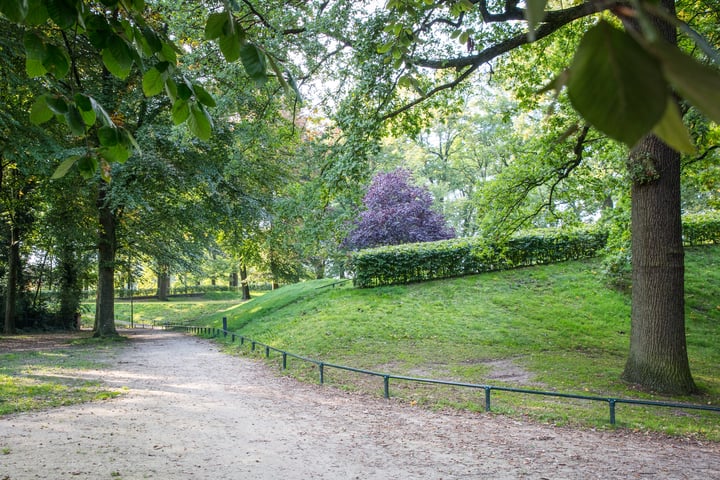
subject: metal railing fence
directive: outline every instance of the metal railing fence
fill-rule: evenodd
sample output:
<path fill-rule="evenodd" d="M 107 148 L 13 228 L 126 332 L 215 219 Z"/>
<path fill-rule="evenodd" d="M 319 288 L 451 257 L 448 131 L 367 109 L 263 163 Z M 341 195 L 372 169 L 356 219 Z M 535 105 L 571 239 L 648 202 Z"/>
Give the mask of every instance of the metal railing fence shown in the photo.
<path fill-rule="evenodd" d="M 182 329 L 189 333 L 204 335 L 215 337 L 221 335 L 225 337 L 230 336 L 232 344 L 238 339 L 241 345 L 249 344 L 252 352 L 256 351 L 258 347 L 263 348 L 266 358 L 270 358 L 270 352 L 275 352 L 281 354 L 282 370 L 287 369 L 287 357 L 293 358 L 316 365 L 319 371 L 319 384 L 325 384 L 325 368 L 331 368 L 383 378 L 384 398 L 390 399 L 390 379 L 395 380 L 475 389 L 484 391 L 486 412 L 491 412 L 491 395 L 493 391 L 526 394 L 607 403 L 609 410 L 609 424 L 616 425 L 616 408 L 617 404 L 639 405 L 716 412 L 720 413 L 720 407 L 705 405 L 622 398 L 583 395 L 482 384 L 468 383 L 391 374 L 330 363 L 306 357 L 283 350 L 235 333 L 227 330 L 226 318 L 223 318 L 223 328 L 190 326 L 186 325 L 169 325 L 165 328 Z"/>

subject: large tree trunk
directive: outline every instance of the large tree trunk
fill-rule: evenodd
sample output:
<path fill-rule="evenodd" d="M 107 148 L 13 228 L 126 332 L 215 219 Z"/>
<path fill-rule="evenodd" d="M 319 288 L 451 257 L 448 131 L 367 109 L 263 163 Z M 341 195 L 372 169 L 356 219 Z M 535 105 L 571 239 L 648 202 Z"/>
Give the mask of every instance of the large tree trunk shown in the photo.
<path fill-rule="evenodd" d="M 8 258 L 8 269 L 4 319 L 4 334 L 12 334 L 16 333 L 16 310 L 20 262 L 20 248 L 17 227 L 10 225 L 10 236 Z"/>
<path fill-rule="evenodd" d="M 246 301 L 251 299 L 250 291 L 249 286 L 247 279 L 247 267 L 244 265 L 240 265 L 240 280 L 242 292 L 242 300 Z"/>
<path fill-rule="evenodd" d="M 696 389 L 690 371 L 686 346 L 684 305 L 684 254 L 683 250 L 680 202 L 680 155 L 654 136 L 648 136 L 634 149 L 629 164 L 633 177 L 632 198 L 632 303 L 630 351 L 623 375 L 624 380 L 655 391 L 677 394 L 695 393 Z"/>
<path fill-rule="evenodd" d="M 114 336 L 118 335 L 115 325 L 114 312 L 114 280 L 116 245 L 116 218 L 108 201 L 108 186 L 104 181 L 100 181 L 97 202 L 99 214 L 98 265 L 98 292 L 96 302 L 96 315 L 94 336 L 99 337 Z"/>
<path fill-rule="evenodd" d="M 157 294 L 158 300 L 163 301 L 169 301 L 170 284 L 171 286 L 169 267 L 162 265 L 158 266 L 157 281 Z"/>
<path fill-rule="evenodd" d="M 689 394 L 697 390 L 691 375 L 686 346 L 684 296 L 684 253 L 682 241 L 680 182 L 681 178 L 680 155 L 652 134 L 642 140 L 631 154 L 628 164 L 633 183 L 631 211 L 632 249 L 632 302 L 630 352 L 622 377 L 627 381 L 655 391 L 676 394 Z M 678 43 L 674 26 L 659 20 L 654 23 L 663 39 L 674 45 Z M 675 14 L 674 0 L 662 0 L 662 4 L 670 13 Z"/>

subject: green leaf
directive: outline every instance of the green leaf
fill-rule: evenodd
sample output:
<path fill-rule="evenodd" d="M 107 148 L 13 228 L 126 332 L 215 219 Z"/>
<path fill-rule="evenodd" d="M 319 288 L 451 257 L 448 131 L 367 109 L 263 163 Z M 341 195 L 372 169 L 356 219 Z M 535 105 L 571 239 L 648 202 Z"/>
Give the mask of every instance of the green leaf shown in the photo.
<path fill-rule="evenodd" d="M 51 19 L 63 30 L 68 29 L 75 25 L 78 19 L 78 11 L 76 7 L 76 2 L 72 2 L 71 0 L 47 0 L 46 4 L 48 13 Z"/>
<path fill-rule="evenodd" d="M 131 154 L 131 149 L 121 143 L 115 146 L 103 147 L 99 148 L 99 154 L 108 161 L 111 162 L 123 163 L 127 161 Z"/>
<path fill-rule="evenodd" d="M 86 131 L 86 126 L 82 116 L 78 108 L 73 104 L 68 104 L 68 111 L 65 115 L 66 120 L 69 127 L 72 133 L 77 136 L 83 136 Z"/>
<path fill-rule="evenodd" d="M 163 76 L 161 72 L 157 68 L 153 67 L 146 72 L 143 76 L 142 86 L 143 88 L 143 92 L 146 97 L 151 97 L 158 94 L 162 92 L 165 84 Z"/>
<path fill-rule="evenodd" d="M 263 53 L 258 47 L 251 43 L 247 43 L 242 46 L 240 53 L 241 60 L 248 75 L 259 85 L 263 85 L 267 80 L 265 55 Z"/>
<path fill-rule="evenodd" d="M 183 78 L 183 82 L 177 83 L 177 95 L 179 99 L 188 101 L 192 97 L 193 93 L 191 86 L 187 80 Z"/>
<path fill-rule="evenodd" d="M 127 129 L 121 128 L 120 131 L 121 140 L 122 144 L 129 148 L 139 151 L 142 149 L 133 136 Z"/>
<path fill-rule="evenodd" d="M 10 20 L 15 23 L 21 23 L 28 14 L 29 8 L 27 0 L 13 0 L 9 1 L 4 1 L 0 2 L 0 12 Z"/>
<path fill-rule="evenodd" d="M 212 134 L 212 121 L 206 109 L 196 104 L 192 104 L 190 107 L 190 115 L 188 121 L 188 125 L 192 133 L 199 138 L 203 140 L 208 140 Z"/>
<path fill-rule="evenodd" d="M 162 42 L 162 48 L 159 55 L 160 59 L 168 62 L 172 65 L 177 65 L 177 53 L 172 44 L 166 42 Z"/>
<path fill-rule="evenodd" d="M 204 105 L 212 108 L 216 107 L 216 103 L 214 98 L 199 84 L 193 84 L 192 86 L 194 94 L 199 102 Z"/>
<path fill-rule="evenodd" d="M 141 29 L 143 35 L 149 46 L 152 52 L 155 53 L 162 51 L 163 43 L 155 31 L 150 28 L 146 26 Z"/>
<path fill-rule="evenodd" d="M 28 12 L 24 20 L 25 24 L 31 26 L 38 26 L 43 24 L 48 20 L 49 16 L 46 6 L 46 2 L 43 0 L 28 0 Z"/>
<path fill-rule="evenodd" d="M 665 112 L 668 95 L 668 88 L 658 62 L 629 35 L 613 27 L 604 20 L 585 34 L 572 61 L 568 82 L 568 94 L 574 108 L 593 126 L 611 137 L 631 147 L 654 127 Z"/>
<path fill-rule="evenodd" d="M 112 181 L 112 174 L 111 176 L 112 169 L 110 164 L 105 159 L 101 159 L 99 166 L 99 172 L 102 180 L 108 183 Z"/>
<path fill-rule="evenodd" d="M 102 56 L 103 62 L 107 69 L 115 76 L 121 79 L 126 79 L 131 70 L 133 62 L 129 48 L 123 39 L 115 35 L 108 39 L 108 46 L 102 50 Z"/>
<path fill-rule="evenodd" d="M 42 62 L 43 67 L 50 73 L 54 75 L 58 79 L 62 79 L 68 74 L 70 67 L 70 59 L 65 50 L 53 45 L 47 45 L 45 55 Z"/>
<path fill-rule="evenodd" d="M 105 147 L 112 147 L 118 145 L 120 142 L 120 136 L 117 128 L 110 126 L 104 126 L 99 128 L 97 133 L 98 139 L 101 145 Z"/>
<path fill-rule="evenodd" d="M 145 0 L 131 0 L 131 5 L 133 10 L 138 13 L 142 13 L 145 9 L 146 4 Z"/>
<path fill-rule="evenodd" d="M 64 98 L 60 97 L 52 96 L 46 96 L 45 100 L 48 106 L 55 114 L 60 115 L 65 115 L 68 111 L 68 107 L 67 103 Z"/>
<path fill-rule="evenodd" d="M 674 88 L 687 100 L 716 123 L 720 123 L 720 72 L 701 64 L 675 47 L 668 44 L 656 44 L 651 47 L 654 54 L 660 59 L 665 76 Z"/>
<path fill-rule="evenodd" d="M 377 47 L 377 53 L 382 54 L 388 53 L 392 48 L 394 45 L 394 40 L 391 40 Z"/>
<path fill-rule="evenodd" d="M 205 39 L 210 40 L 218 38 L 222 36 L 224 32 L 224 28 L 226 24 L 229 20 L 229 15 L 225 12 L 217 12 L 210 14 L 206 23 L 205 30 Z"/>
<path fill-rule="evenodd" d="M 23 43 L 26 53 L 26 55 L 35 59 L 42 59 L 45 55 L 45 49 L 46 49 L 44 41 L 36 34 L 31 32 L 27 32 L 23 37 Z"/>
<path fill-rule="evenodd" d="M 86 17 L 85 22 L 87 29 L 88 38 L 93 46 L 97 49 L 101 50 L 107 47 L 109 38 L 112 36 L 112 28 L 109 24 L 106 18 L 98 14 L 91 14 Z"/>
<path fill-rule="evenodd" d="M 543 20 L 545 16 L 545 11 L 547 4 L 547 0 L 526 0 L 527 7 L 525 11 L 525 16 L 528 23 L 528 37 L 530 41 L 534 41 L 536 38 L 535 34 L 536 28 Z"/>
<path fill-rule="evenodd" d="M 284 73 L 280 68 L 278 64 L 271 57 L 267 57 L 268 62 L 271 68 L 274 72 L 278 81 L 286 93 L 288 93 L 290 89 L 288 83 L 285 78 Z"/>
<path fill-rule="evenodd" d="M 190 114 L 190 111 L 188 103 L 186 100 L 179 99 L 174 102 L 172 109 L 172 118 L 175 125 L 178 125 L 182 123 L 187 120 Z"/>
<path fill-rule="evenodd" d="M 78 168 L 83 178 L 87 179 L 92 178 L 97 170 L 98 166 L 98 160 L 92 156 L 87 155 L 80 157 L 77 161 Z"/>
<path fill-rule="evenodd" d="M 85 125 L 89 127 L 94 125 L 96 121 L 97 116 L 92 104 L 92 99 L 86 95 L 82 94 L 76 94 L 74 97 L 75 103 L 79 110 Z"/>
<path fill-rule="evenodd" d="M 100 118 L 101 122 L 104 126 L 112 126 L 113 122 L 110 116 L 100 104 L 92 97 L 87 97 L 90 99 L 93 111 L 97 114 L 95 115 Z"/>
<path fill-rule="evenodd" d="M 29 78 L 33 78 L 40 77 L 46 74 L 47 70 L 44 67 L 41 60 L 33 59 L 26 57 L 26 72 Z"/>
<path fill-rule="evenodd" d="M 220 36 L 218 41 L 219 47 L 226 61 L 233 62 L 240 58 L 241 52 L 242 38 L 238 35 L 238 31 L 237 29 L 229 34 Z"/>
<path fill-rule="evenodd" d="M 175 102 L 178 97 L 177 85 L 176 83 L 172 78 L 168 78 L 166 82 L 165 83 L 165 89 L 168 96 L 171 100 L 171 101 Z"/>
<path fill-rule="evenodd" d="M 65 160 L 57 167 L 55 171 L 51 177 L 52 180 L 56 180 L 64 177 L 80 158 L 80 156 L 71 156 Z"/>
<path fill-rule="evenodd" d="M 50 108 L 47 103 L 46 96 L 42 95 L 36 99 L 31 108 L 30 113 L 30 121 L 36 125 L 40 125 L 48 121 L 54 117 L 54 112 Z"/>
<path fill-rule="evenodd" d="M 691 154 L 697 153 L 689 132 L 683 121 L 678 107 L 675 101 L 669 98 L 667 103 L 667 107 L 665 113 L 658 124 L 654 127 L 653 131 L 657 137 L 664 141 L 668 145 L 680 153 Z"/>
<path fill-rule="evenodd" d="M 42 76 L 47 72 L 43 64 L 46 49 L 45 44 L 42 39 L 33 33 L 29 32 L 24 35 L 23 40 L 26 56 L 26 71 L 28 76 L 32 78 Z"/>

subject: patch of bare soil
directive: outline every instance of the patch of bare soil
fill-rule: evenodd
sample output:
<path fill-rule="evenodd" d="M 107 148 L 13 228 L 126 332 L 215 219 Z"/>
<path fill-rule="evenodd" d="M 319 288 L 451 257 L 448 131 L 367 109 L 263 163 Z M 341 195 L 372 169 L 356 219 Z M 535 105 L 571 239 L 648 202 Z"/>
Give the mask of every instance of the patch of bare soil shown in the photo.
<path fill-rule="evenodd" d="M 39 333 L 32 333 L 17 335 L 0 336 L 0 354 L 25 351 L 40 351 L 67 348 L 71 347 L 74 340 L 91 337 L 92 333 L 88 331 L 77 331 L 75 332 L 61 332 Z"/>
<path fill-rule="evenodd" d="M 459 479 L 471 478 L 522 479 L 699 479 L 720 478 L 720 444 L 638 435 L 623 431 L 583 431 L 522 422 L 495 415 L 452 412 L 433 412 L 401 403 L 298 382 L 275 375 L 271 368 L 260 362 L 224 355 L 210 342 L 172 332 L 134 330 L 131 341 L 114 354 L 114 369 L 86 373 L 87 378 L 99 378 L 111 386 L 127 388 L 126 394 L 108 401 L 0 418 L 0 479 L 225 479 L 242 477 L 300 479 Z"/>

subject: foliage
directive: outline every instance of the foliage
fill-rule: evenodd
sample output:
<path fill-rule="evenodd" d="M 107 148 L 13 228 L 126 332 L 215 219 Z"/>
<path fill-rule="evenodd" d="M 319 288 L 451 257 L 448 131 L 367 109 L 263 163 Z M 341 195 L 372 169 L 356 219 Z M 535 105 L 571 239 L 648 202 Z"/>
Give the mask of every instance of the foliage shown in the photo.
<path fill-rule="evenodd" d="M 437 241 L 454 237 L 454 232 L 447 226 L 443 217 L 432 209 L 432 197 L 427 189 L 412 185 L 412 177 L 408 170 L 398 169 L 393 172 L 376 174 L 363 200 L 366 209 L 361 213 L 353 231 L 347 237 L 345 244 L 348 248 L 357 249 L 388 245 L 396 245 L 406 243 Z"/>
<path fill-rule="evenodd" d="M 683 243 L 688 246 L 693 246 L 711 243 L 720 243 L 720 212 L 714 211 L 709 213 L 686 215 L 683 218 Z"/>
<path fill-rule="evenodd" d="M 676 106 L 670 107 L 671 91 L 676 91 L 711 119 L 720 120 L 720 76 L 717 71 L 704 65 L 662 40 L 658 25 L 663 22 L 683 29 L 707 57 L 717 61 L 718 55 L 705 40 L 655 2 L 635 2 L 632 7 L 616 8 L 613 3 L 604 6 L 615 18 L 613 22 L 603 19 L 584 33 L 567 68 L 545 88 L 560 91 L 565 85 L 574 107 L 584 119 L 600 131 L 631 147 L 645 135 L 653 132 L 674 148 L 687 153 L 693 151 L 693 144 Z M 509 2 L 497 13 L 487 1 L 449 3 L 392 1 L 387 4 L 393 13 L 377 51 L 398 70 L 398 85 L 415 86 L 412 102 L 402 101 L 406 105 L 414 105 L 437 93 L 461 83 L 484 64 L 523 45 L 549 36 L 572 24 L 596 13 L 594 4 L 587 2 L 558 9 L 546 2 L 529 2 L 527 9 L 520 9 L 516 1 Z M 433 88 L 419 88 L 422 68 L 437 70 L 456 70 L 455 79 L 434 81 Z M 398 112 L 407 109 L 385 101 L 386 105 Z M 618 21 L 626 25 L 625 31 L 615 27 Z M 454 45 L 442 38 L 454 39 Z M 444 48 L 436 47 L 439 40 Z"/>
<path fill-rule="evenodd" d="M 355 275 L 354 279 L 356 286 L 365 287 L 399 284 L 461 276 L 538 264 L 544 264 L 595 256 L 605 244 L 608 235 L 601 231 L 582 231 L 568 232 L 547 229 L 533 234 L 513 237 L 504 242 L 492 242 L 476 237 L 363 250 L 354 254 L 352 260 Z"/>

